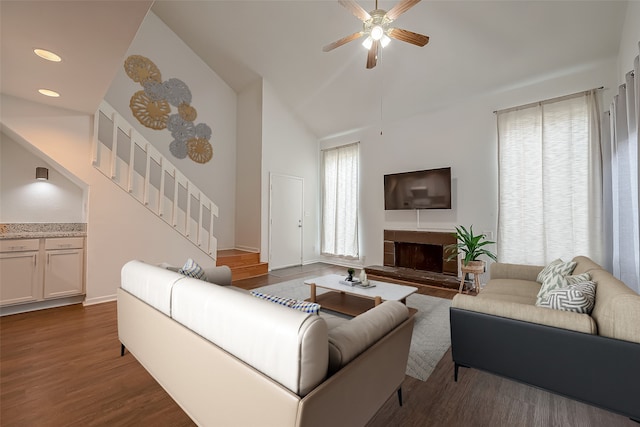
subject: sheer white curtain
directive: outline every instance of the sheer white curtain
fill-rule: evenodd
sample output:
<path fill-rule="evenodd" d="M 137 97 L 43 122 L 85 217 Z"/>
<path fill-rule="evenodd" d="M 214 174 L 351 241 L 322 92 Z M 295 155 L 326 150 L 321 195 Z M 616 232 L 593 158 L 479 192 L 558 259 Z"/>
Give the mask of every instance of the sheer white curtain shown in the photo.
<path fill-rule="evenodd" d="M 359 258 L 358 215 L 359 199 L 358 195 L 359 183 L 359 143 L 323 150 L 322 221 L 322 234 L 321 249 L 323 254 Z"/>
<path fill-rule="evenodd" d="M 605 188 L 605 207 L 610 224 L 607 231 L 612 234 L 608 242 L 610 253 L 609 265 L 612 269 L 613 274 L 633 289 L 640 293 L 640 247 L 639 184 L 640 180 L 639 169 L 640 154 L 638 148 L 640 141 L 638 126 L 640 119 L 640 106 L 639 57 L 635 57 L 634 70 L 626 74 L 625 84 L 621 85 L 611 105 L 609 117 L 609 132 L 605 132 L 606 156 L 609 161 L 606 169 L 610 174 L 604 180 L 608 184 Z"/>
<path fill-rule="evenodd" d="M 503 262 L 544 265 L 557 258 L 569 260 L 578 255 L 587 255 L 599 263 L 602 249 L 602 189 L 600 131 L 600 117 L 594 90 L 578 94 L 497 112 L 499 151 L 499 206 L 498 229 L 498 259 Z"/>

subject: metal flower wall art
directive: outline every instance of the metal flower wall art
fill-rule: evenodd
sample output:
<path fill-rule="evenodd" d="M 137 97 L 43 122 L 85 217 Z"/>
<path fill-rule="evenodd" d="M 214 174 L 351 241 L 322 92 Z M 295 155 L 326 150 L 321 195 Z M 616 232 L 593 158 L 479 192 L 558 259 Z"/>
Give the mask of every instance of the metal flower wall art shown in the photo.
<path fill-rule="evenodd" d="M 169 146 L 170 151 L 176 158 L 183 159 L 188 156 L 192 161 L 203 164 L 212 159 L 213 151 L 210 141 L 212 133 L 211 128 L 204 123 L 194 124 L 197 117 L 197 110 L 191 105 L 192 95 L 187 84 L 177 78 L 173 78 L 163 81 L 159 70 L 153 62 L 144 56 L 132 55 L 125 60 L 124 67 L 127 75 L 135 82 L 139 83 L 144 89 L 133 94 L 130 101 L 130 107 L 134 116 L 143 126 L 156 130 L 168 129 L 174 139 Z M 173 113 L 172 106 L 176 109 Z"/>

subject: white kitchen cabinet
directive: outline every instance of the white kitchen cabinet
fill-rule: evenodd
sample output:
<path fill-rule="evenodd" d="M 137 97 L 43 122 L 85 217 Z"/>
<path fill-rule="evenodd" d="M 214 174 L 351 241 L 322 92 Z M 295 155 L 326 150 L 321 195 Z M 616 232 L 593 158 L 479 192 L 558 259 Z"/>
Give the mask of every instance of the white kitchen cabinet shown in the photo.
<path fill-rule="evenodd" d="M 0 240 L 0 305 L 4 306 L 46 301 L 66 297 L 84 295 L 84 237 L 63 237 L 55 238 Z"/>
<path fill-rule="evenodd" d="M 45 240 L 45 259 L 44 286 L 44 299 L 83 294 L 84 259 L 83 238 L 52 238 Z"/>
<path fill-rule="evenodd" d="M 0 241 L 0 305 L 5 305 L 32 302 L 40 299 L 42 292 L 42 273 L 39 250 L 39 239 L 24 239 L 22 240 L 14 240 Z"/>

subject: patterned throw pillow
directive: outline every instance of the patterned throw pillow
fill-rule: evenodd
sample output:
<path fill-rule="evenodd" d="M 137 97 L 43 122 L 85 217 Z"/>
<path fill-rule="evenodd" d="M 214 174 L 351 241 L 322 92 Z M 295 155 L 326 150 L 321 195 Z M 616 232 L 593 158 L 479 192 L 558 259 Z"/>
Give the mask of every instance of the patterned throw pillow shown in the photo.
<path fill-rule="evenodd" d="M 560 288 L 566 285 L 565 277 L 570 275 L 576 266 L 576 262 L 563 262 L 560 258 L 552 262 L 543 269 L 539 274 L 537 278 L 538 282 L 542 283 L 542 285 L 537 296 L 536 304 L 540 302 L 546 295 L 549 291 Z"/>
<path fill-rule="evenodd" d="M 321 307 L 319 304 L 305 301 L 295 301 L 291 306 L 291 308 L 299 310 L 305 312 L 305 313 L 318 314 Z"/>
<path fill-rule="evenodd" d="M 193 259 L 189 258 L 186 262 L 183 267 L 178 270 L 178 273 L 191 277 L 202 280 L 206 280 L 206 276 L 204 271 L 201 266 L 198 265 Z"/>
<path fill-rule="evenodd" d="M 592 281 L 585 281 L 580 283 L 572 284 L 563 288 L 552 290 L 541 301 L 538 306 L 550 308 L 559 310 L 590 314 L 593 308 L 595 303 L 596 283 Z"/>
<path fill-rule="evenodd" d="M 294 299 L 288 298 L 279 297 L 267 294 L 262 293 L 258 291 L 250 291 L 251 295 L 263 299 L 282 305 L 305 312 L 305 313 L 318 314 L 321 307 L 320 304 L 303 301 L 299 301 Z"/>
<path fill-rule="evenodd" d="M 591 276 L 590 273 L 586 272 L 578 275 L 572 275 L 561 278 L 562 285 L 559 287 L 563 288 L 570 285 L 586 282 L 591 280 Z"/>

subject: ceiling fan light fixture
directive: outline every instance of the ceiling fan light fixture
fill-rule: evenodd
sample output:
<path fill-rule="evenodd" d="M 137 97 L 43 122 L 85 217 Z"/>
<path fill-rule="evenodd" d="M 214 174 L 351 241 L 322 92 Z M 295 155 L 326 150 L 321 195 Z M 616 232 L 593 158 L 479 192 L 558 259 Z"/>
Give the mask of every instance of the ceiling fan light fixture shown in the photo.
<path fill-rule="evenodd" d="M 370 35 L 373 40 L 379 40 L 384 36 L 384 32 L 383 28 L 379 25 L 375 25 L 371 30 L 371 31 Z"/>
<path fill-rule="evenodd" d="M 371 47 L 373 43 L 373 40 L 371 36 L 369 36 L 363 41 L 362 45 L 365 49 L 369 50 Z"/>
<path fill-rule="evenodd" d="M 391 39 L 385 34 L 385 36 L 384 34 L 380 40 L 381 47 L 384 48 L 390 43 Z"/>

